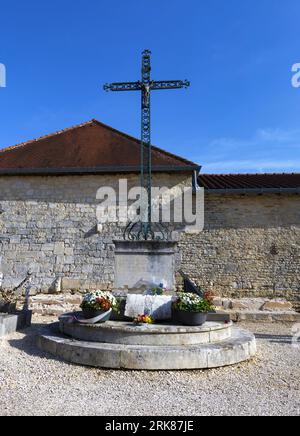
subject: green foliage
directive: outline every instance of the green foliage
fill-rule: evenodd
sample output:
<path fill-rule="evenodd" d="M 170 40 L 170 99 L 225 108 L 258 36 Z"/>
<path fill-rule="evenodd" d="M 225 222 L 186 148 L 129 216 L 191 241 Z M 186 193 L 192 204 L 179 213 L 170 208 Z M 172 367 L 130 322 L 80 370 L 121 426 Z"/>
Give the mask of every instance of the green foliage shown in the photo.
<path fill-rule="evenodd" d="M 210 300 L 202 298 L 195 294 L 187 293 L 178 293 L 176 301 L 174 301 L 173 306 L 174 309 L 177 310 L 189 312 L 203 313 L 207 313 L 213 311 L 214 307 Z"/>
<path fill-rule="evenodd" d="M 154 288 L 151 290 L 151 294 L 155 296 L 159 296 L 163 295 L 165 290 L 163 289 L 165 288 L 159 287 L 155 287 L 157 288 Z"/>

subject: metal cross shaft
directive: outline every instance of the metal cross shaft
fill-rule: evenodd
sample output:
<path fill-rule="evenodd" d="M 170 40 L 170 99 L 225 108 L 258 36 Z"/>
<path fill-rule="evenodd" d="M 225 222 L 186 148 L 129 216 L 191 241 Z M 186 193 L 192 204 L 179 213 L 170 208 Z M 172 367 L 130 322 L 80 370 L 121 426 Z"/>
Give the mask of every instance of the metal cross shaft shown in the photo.
<path fill-rule="evenodd" d="M 141 214 L 142 220 L 142 227 L 138 234 L 137 239 L 155 239 L 155 235 L 152 226 L 152 157 L 151 134 L 151 91 L 158 90 L 166 90 L 187 88 L 190 86 L 190 82 L 186 80 L 151 81 L 151 51 L 145 50 L 142 54 L 142 76 L 141 81 L 133 82 L 120 82 L 104 85 L 104 90 L 114 92 L 137 91 L 141 91 L 141 181 L 141 187 L 147 190 L 147 202 L 141 200 L 142 208 Z"/>

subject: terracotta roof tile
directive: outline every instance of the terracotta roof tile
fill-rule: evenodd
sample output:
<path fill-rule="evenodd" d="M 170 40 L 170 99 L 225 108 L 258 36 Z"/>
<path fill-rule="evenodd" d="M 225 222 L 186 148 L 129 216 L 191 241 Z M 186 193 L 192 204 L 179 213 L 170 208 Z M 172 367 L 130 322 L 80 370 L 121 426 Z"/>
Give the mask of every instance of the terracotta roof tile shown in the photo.
<path fill-rule="evenodd" d="M 199 185 L 209 190 L 228 190 L 251 189 L 289 189 L 300 188 L 300 173 L 293 173 L 273 174 L 228 174 L 224 175 L 210 174 L 200 174 L 198 181 Z"/>
<path fill-rule="evenodd" d="M 86 123 L 82 124 L 11 147 L 0 150 L 0 174 L 29 173 L 37 174 L 41 172 L 51 174 L 69 172 L 94 172 L 139 171 L 140 163 L 140 140 L 112 128 L 94 119 Z M 154 171 L 173 171 L 177 170 L 188 171 L 200 167 L 194 163 L 153 146 L 152 157 Z"/>

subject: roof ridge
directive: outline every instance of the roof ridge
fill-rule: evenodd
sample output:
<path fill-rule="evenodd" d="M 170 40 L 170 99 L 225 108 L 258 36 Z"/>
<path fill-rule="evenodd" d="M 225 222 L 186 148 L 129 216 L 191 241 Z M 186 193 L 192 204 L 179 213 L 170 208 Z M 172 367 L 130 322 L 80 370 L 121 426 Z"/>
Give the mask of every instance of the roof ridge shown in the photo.
<path fill-rule="evenodd" d="M 96 120 L 92 119 L 92 120 L 76 125 L 50 133 L 34 139 L 27 141 L 11 146 L 0 149 L 0 153 L 11 151 L 25 146 L 30 145 L 42 140 L 51 138 L 52 137 L 57 136 L 66 132 L 79 128 L 85 127 L 93 123 L 98 120 Z"/>

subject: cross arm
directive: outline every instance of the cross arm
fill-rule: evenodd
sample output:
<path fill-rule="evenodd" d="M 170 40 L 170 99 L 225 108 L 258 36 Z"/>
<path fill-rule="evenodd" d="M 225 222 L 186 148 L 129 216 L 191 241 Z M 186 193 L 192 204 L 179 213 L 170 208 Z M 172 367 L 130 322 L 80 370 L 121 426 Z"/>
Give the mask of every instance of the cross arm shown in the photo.
<path fill-rule="evenodd" d="M 186 81 L 178 80 L 173 80 L 171 81 L 156 81 L 152 82 L 151 86 L 151 90 L 155 90 L 172 89 L 179 89 L 186 88 L 190 87 L 191 83 L 189 81 L 185 80 Z"/>
<path fill-rule="evenodd" d="M 116 83 L 106 84 L 104 86 L 104 90 L 107 91 L 114 91 L 112 92 L 121 91 L 139 91 L 142 89 L 142 85 L 141 82 L 118 82 L 120 83 Z"/>

